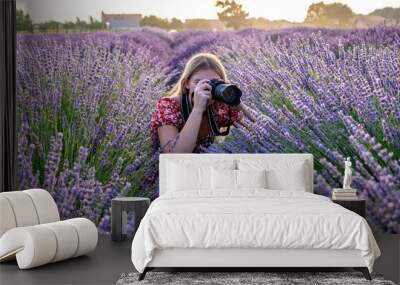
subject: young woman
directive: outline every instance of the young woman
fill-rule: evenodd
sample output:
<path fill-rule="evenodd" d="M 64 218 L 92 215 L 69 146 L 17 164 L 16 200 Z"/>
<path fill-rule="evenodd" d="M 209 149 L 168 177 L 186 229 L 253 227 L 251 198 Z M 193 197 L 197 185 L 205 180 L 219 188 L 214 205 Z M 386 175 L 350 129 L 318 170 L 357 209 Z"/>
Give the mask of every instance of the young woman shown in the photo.
<path fill-rule="evenodd" d="M 208 122 L 206 108 L 210 105 L 214 114 L 216 123 L 220 127 L 225 127 L 241 120 L 243 114 L 248 112 L 247 107 L 242 102 L 237 106 L 231 107 L 220 101 L 211 99 L 211 87 L 208 81 L 212 79 L 221 79 L 229 83 L 225 70 L 220 60 L 214 55 L 210 53 L 200 53 L 191 57 L 186 64 L 179 80 L 166 97 L 159 99 L 156 104 L 156 108 L 152 115 L 151 122 L 151 132 L 154 150 L 165 152 L 183 153 L 200 152 L 200 146 L 206 147 L 213 143 L 214 137 Z M 189 102 L 192 106 L 192 110 L 185 124 L 184 122 L 180 103 L 181 97 L 189 94 Z M 229 108 L 231 114 L 231 118 L 229 121 Z"/>

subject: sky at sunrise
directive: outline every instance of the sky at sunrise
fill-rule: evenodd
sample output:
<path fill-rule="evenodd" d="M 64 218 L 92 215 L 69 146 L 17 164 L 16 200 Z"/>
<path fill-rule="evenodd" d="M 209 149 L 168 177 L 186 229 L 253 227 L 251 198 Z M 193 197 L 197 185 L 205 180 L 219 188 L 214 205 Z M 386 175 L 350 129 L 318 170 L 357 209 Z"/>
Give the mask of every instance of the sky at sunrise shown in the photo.
<path fill-rule="evenodd" d="M 34 23 L 54 20 L 62 22 L 67 21 L 75 21 L 77 16 L 82 20 L 88 20 L 90 15 L 99 20 L 102 10 L 106 13 L 139 13 L 143 16 L 154 15 L 164 18 L 171 18 L 175 17 L 182 20 L 196 18 L 217 19 L 217 13 L 221 9 L 215 7 L 216 0 L 17 0 L 17 8 L 21 9 L 29 13 Z M 249 14 L 249 17 L 263 17 L 270 20 L 285 19 L 291 21 L 302 22 L 305 18 L 308 6 L 313 3 L 320 2 L 322 0 L 237 0 Z M 400 0 L 324 0 L 325 4 L 336 2 L 346 4 L 352 8 L 355 13 L 367 14 L 378 8 L 382 8 L 387 6 L 400 7 Z"/>

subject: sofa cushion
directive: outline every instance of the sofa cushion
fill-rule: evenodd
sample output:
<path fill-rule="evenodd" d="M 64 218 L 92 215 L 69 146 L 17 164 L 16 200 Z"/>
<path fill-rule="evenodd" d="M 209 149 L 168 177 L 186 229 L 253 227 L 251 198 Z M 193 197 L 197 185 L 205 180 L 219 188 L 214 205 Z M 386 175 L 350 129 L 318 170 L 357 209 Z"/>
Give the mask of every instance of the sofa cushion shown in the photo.
<path fill-rule="evenodd" d="M 0 216 L 2 217 L 2 221 L 0 224 L 0 237 L 8 230 L 15 227 L 27 226 L 58 221 L 60 220 L 58 209 L 54 200 L 49 192 L 43 189 L 30 189 L 28 190 L 4 192 L 0 193 Z"/>

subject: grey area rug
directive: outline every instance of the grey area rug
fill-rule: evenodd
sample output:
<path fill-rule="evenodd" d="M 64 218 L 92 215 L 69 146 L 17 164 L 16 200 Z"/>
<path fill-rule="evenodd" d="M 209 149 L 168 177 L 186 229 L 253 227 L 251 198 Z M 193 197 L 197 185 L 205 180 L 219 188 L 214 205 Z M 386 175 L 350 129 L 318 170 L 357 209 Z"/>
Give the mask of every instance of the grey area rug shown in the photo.
<path fill-rule="evenodd" d="M 371 274 L 372 281 L 366 280 L 361 272 L 161 272 L 151 271 L 146 274 L 145 280 L 137 281 L 139 273 L 123 273 L 115 285 L 152 284 L 162 285 L 165 284 L 177 285 L 192 284 L 211 284 L 216 285 L 220 284 L 224 285 L 241 284 L 293 285 L 302 284 L 347 285 L 369 284 L 380 285 L 396 285 L 394 282 L 383 279 L 382 275 Z"/>

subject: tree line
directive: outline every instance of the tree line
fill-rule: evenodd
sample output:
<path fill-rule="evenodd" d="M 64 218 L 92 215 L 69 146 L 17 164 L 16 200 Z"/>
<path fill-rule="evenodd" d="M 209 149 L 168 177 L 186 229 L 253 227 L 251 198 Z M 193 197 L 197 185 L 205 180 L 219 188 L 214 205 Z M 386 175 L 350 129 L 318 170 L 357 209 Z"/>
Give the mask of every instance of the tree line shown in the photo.
<path fill-rule="evenodd" d="M 63 23 L 53 20 L 47 21 L 43 23 L 33 24 L 29 14 L 25 14 L 22 10 L 16 10 L 16 28 L 17 32 L 24 32 L 33 33 L 35 30 L 39 32 L 89 32 L 105 30 L 107 29 L 106 24 L 99 21 L 90 16 L 88 22 L 81 20 L 77 16 L 75 22 L 71 21 L 67 21 Z"/>
<path fill-rule="evenodd" d="M 350 28 L 355 24 L 351 21 L 356 15 L 349 6 L 339 3 L 326 4 L 320 2 L 312 4 L 308 7 L 307 14 L 303 24 L 320 27 L 329 28 Z M 77 16 L 75 23 L 71 21 L 62 23 L 54 21 L 49 21 L 42 23 L 33 25 L 29 15 L 23 13 L 23 11 L 17 10 L 17 31 L 33 32 L 34 28 L 41 32 L 53 31 L 57 32 L 62 31 L 92 31 L 107 30 L 106 24 L 96 20 L 91 16 L 88 22 L 80 20 Z M 217 15 L 219 20 L 224 23 L 227 28 L 237 29 L 256 26 L 266 26 L 271 22 L 264 18 L 248 18 L 249 14 L 244 10 L 243 6 L 239 4 L 234 0 L 218 0 L 215 4 L 216 8 L 223 9 Z M 149 26 L 156 27 L 170 31 L 175 30 L 179 31 L 185 29 L 210 29 L 210 23 L 203 19 L 192 20 L 187 22 L 184 22 L 176 18 L 169 19 L 160 17 L 153 15 L 142 17 L 139 26 Z M 381 16 L 387 19 L 393 20 L 400 25 L 400 8 L 387 7 L 382 9 L 377 9 L 368 15 Z M 280 22 L 286 22 L 290 24 L 290 22 L 284 20 Z"/>

